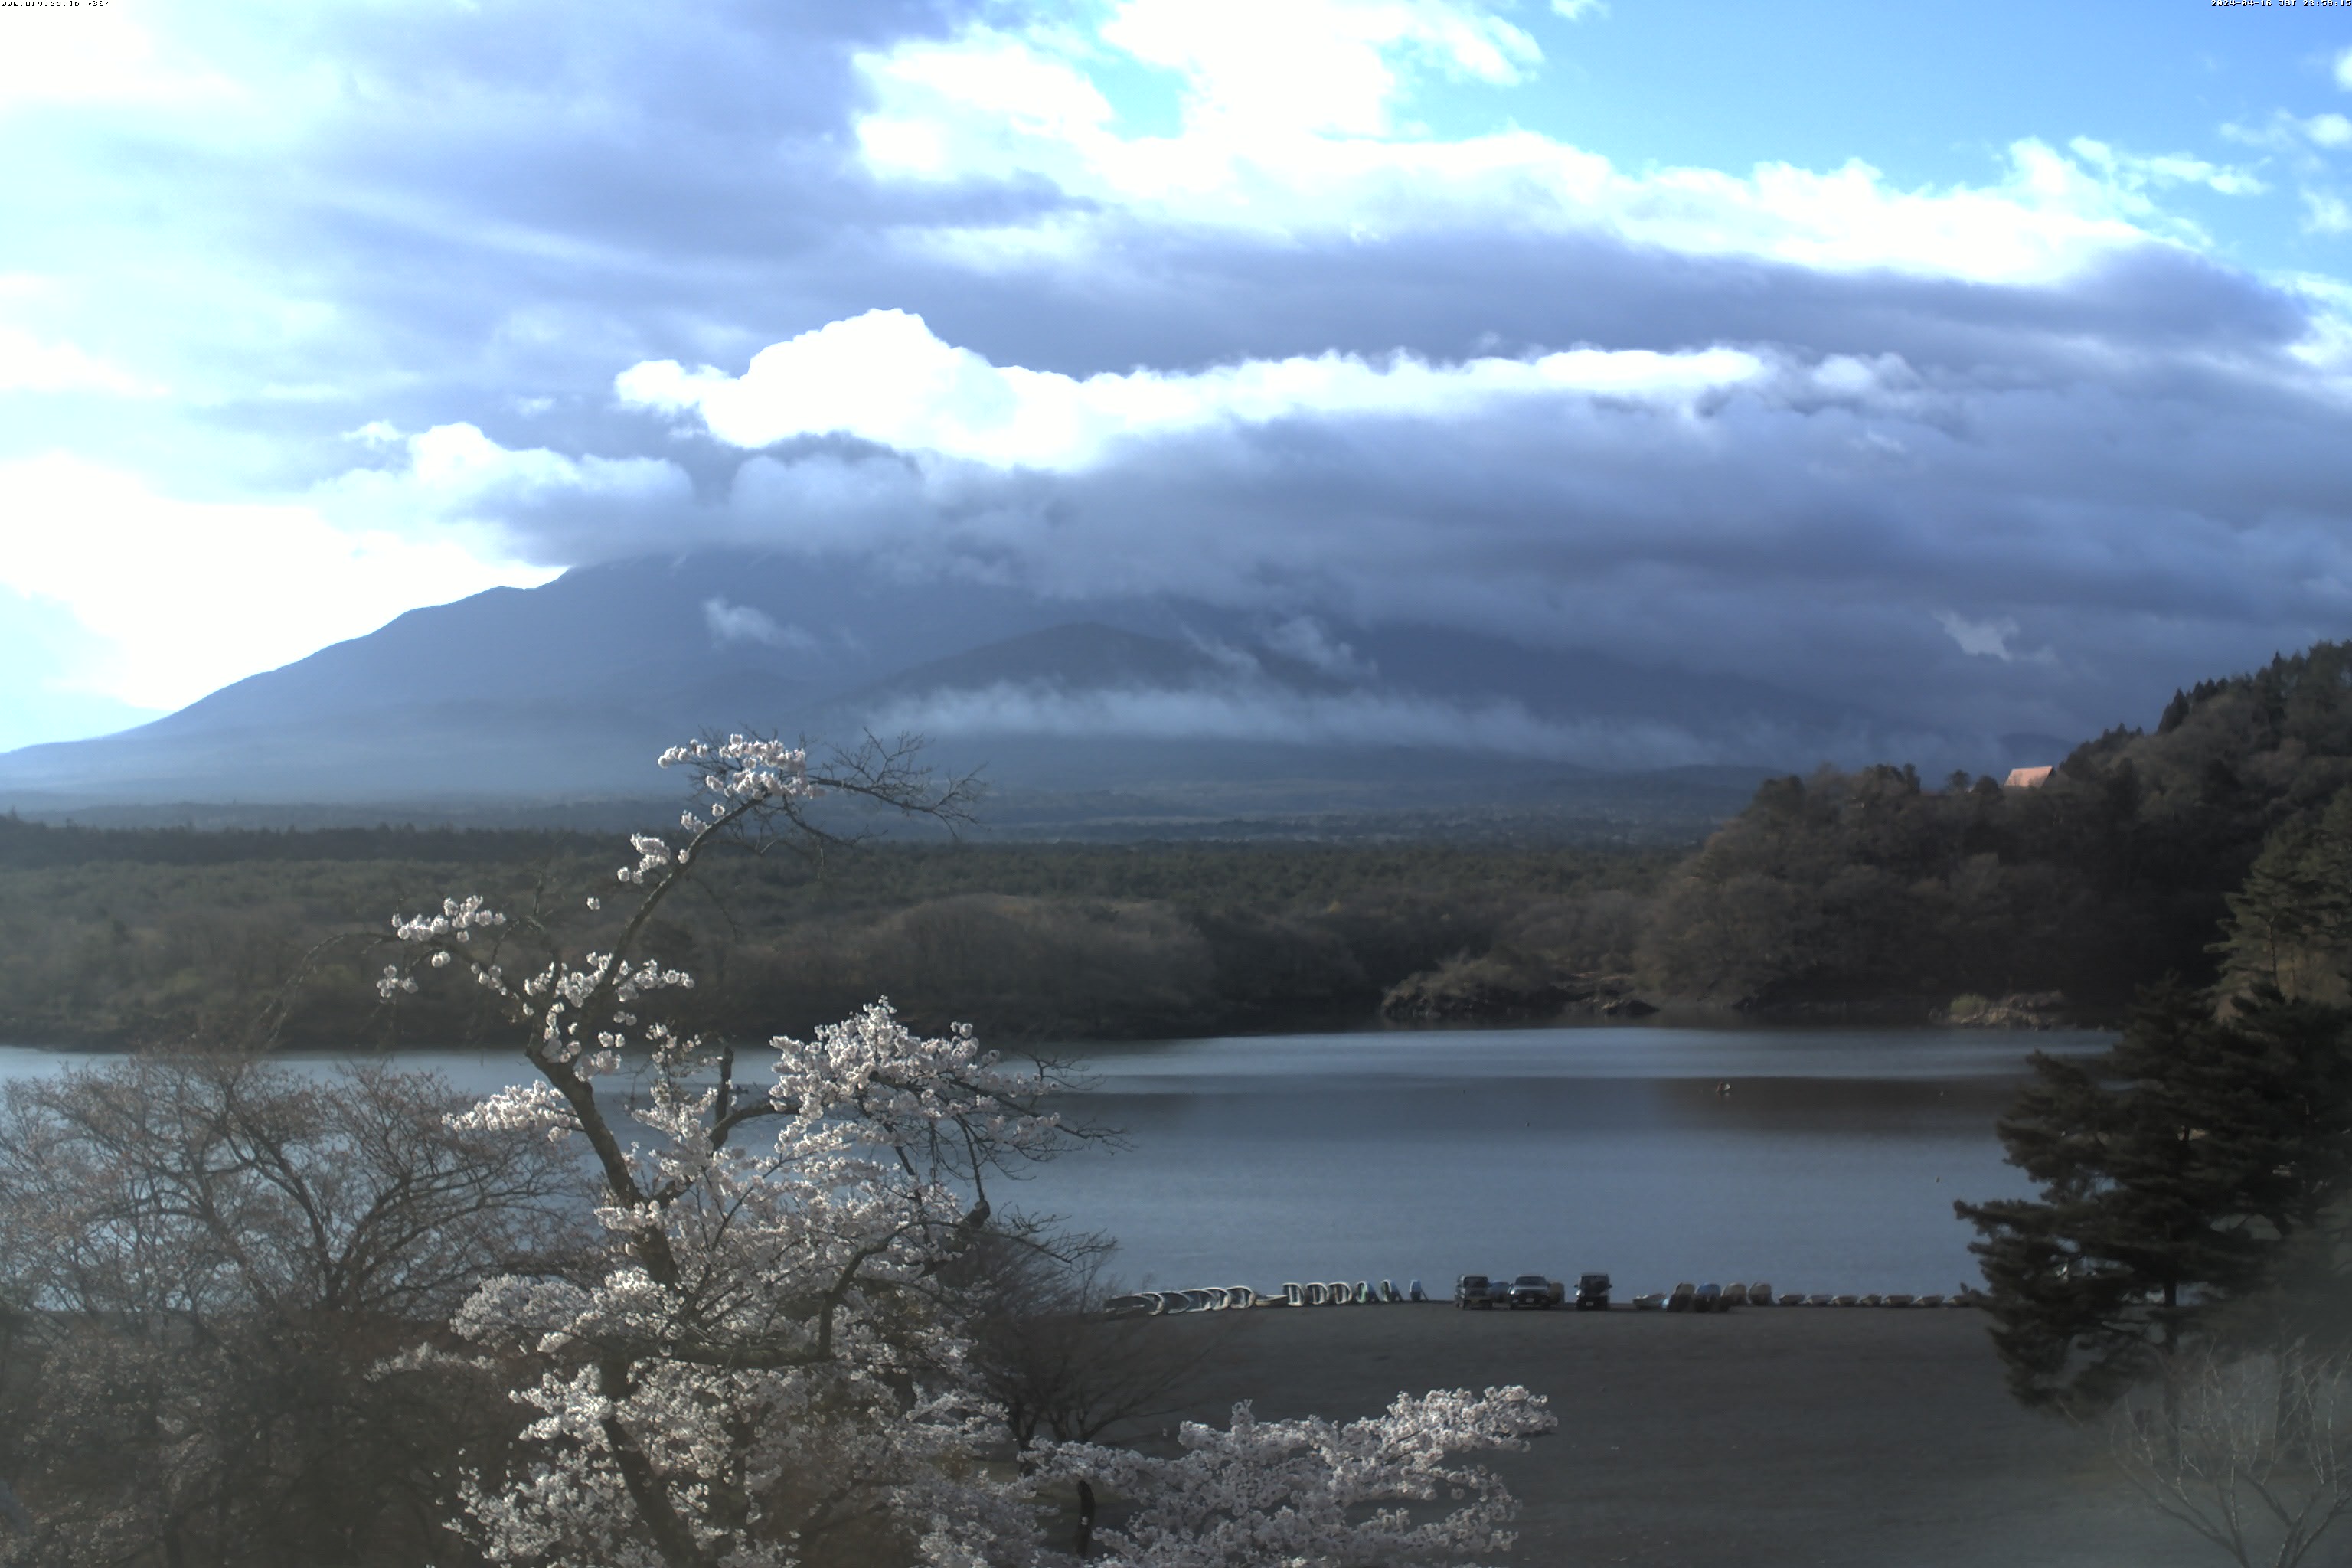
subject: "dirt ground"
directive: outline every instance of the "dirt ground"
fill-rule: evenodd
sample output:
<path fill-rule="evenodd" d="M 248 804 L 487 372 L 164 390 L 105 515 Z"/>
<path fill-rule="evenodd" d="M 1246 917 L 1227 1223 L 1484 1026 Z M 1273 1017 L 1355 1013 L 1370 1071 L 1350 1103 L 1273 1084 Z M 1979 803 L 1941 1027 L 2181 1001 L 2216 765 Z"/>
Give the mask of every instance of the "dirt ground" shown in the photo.
<path fill-rule="evenodd" d="M 1179 1418 L 1224 1423 L 1234 1401 L 1248 1397 L 1261 1417 L 1373 1415 L 1401 1390 L 1518 1384 L 1549 1396 L 1561 1428 L 1526 1453 L 1492 1458 L 1523 1505 L 1517 1564 L 1586 1564 L 1969 1568 L 2189 1568 L 2229 1560 L 2143 1503 L 2112 1469 L 2105 1430 L 2021 1412 L 2005 1394 L 1982 1315 L 1975 1310 L 1771 1308 L 1702 1316 L 1645 1312 L 1458 1312 L 1446 1306 L 1408 1305 L 1201 1313 L 1155 1322 L 1204 1352 Z M 2324 1542 L 2313 1563 L 2352 1564 L 2352 1530 Z"/>

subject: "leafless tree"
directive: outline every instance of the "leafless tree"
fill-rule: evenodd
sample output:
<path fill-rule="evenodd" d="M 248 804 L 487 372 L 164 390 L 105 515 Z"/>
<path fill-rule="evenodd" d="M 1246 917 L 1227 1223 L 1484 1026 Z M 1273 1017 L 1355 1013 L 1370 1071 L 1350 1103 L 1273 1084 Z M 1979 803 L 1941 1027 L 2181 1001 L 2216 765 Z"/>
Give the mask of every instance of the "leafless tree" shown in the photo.
<path fill-rule="evenodd" d="M 1163 1322 L 1139 1318 L 1109 1319 L 1103 1309 L 1113 1291 L 1103 1272 L 1113 1246 L 1102 1237 L 1059 1236 L 1016 1225 L 992 1232 L 971 1256 L 973 1299 L 981 1303 L 971 1328 L 972 1365 L 987 1395 L 1000 1406 L 1015 1447 L 1024 1450 L 1040 1440 L 1087 1443 L 1120 1423 L 1165 1413 L 1202 1358 Z"/>
<path fill-rule="evenodd" d="M 490 1385 L 371 1376 L 377 1363 L 439 1336 L 452 1307 L 487 1273 L 555 1268 L 585 1220 L 577 1173 L 546 1144 L 452 1130 L 443 1117 L 467 1103 L 436 1078 L 364 1066 L 315 1078 L 240 1058 L 170 1057 L 8 1085 L 0 1101 L 0 1480 L 16 1505 L 0 1531 L 0 1563 L 356 1563 L 442 1552 L 463 1446 L 518 1424 Z"/>
<path fill-rule="evenodd" d="M 2296 1341 L 2264 1353 L 2232 1354 L 2204 1347 L 2175 1357 L 2160 1385 L 2116 1412 L 2113 1427 L 2115 1452 L 2127 1477 L 2158 1510 L 2219 1548 L 2242 1568 L 2293 1568 L 2305 1560 L 2328 1528 L 2352 1510 L 2352 1358 Z"/>

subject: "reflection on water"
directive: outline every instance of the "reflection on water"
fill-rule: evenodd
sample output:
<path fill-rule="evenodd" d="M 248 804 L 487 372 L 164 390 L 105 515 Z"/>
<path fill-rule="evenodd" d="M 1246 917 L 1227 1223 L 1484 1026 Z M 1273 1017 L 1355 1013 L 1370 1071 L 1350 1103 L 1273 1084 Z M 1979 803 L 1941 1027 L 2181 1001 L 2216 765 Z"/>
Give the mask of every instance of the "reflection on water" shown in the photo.
<path fill-rule="evenodd" d="M 457 1088 L 481 1096 L 531 1076 L 518 1051 L 478 1051 L 467 1049 L 404 1049 L 386 1052 L 373 1051 L 340 1052 L 308 1050 L 278 1052 L 271 1059 L 280 1064 L 307 1070 L 328 1071 L 346 1061 L 385 1061 L 407 1069 L 431 1069 L 450 1079 Z M 124 1053 L 49 1049 L 0 1045 L 0 1081 L 43 1077 L 80 1068 L 100 1067 L 125 1059 Z"/>
<path fill-rule="evenodd" d="M 1641 1027 L 1314 1036 L 1102 1047 L 1090 1055 L 1087 1113 L 1126 1131 L 1129 1149 L 1066 1158 L 1025 1184 L 1021 1202 L 1120 1237 L 1122 1269 L 1168 1285 L 1421 1277 L 1435 1289 L 1459 1272 L 1611 1271 L 1624 1294 L 1685 1280 L 1769 1280 L 1781 1289 L 1947 1291 L 1978 1277 L 1951 1201 L 2024 1193 L 1991 1131 L 2032 1050 L 2095 1051 L 2106 1037 L 1928 1030 L 1701 1030 Z"/>
<path fill-rule="evenodd" d="M 1977 1275 L 1950 1203 L 2026 1192 L 2001 1157 L 1991 1122 L 2022 1076 L 2029 1050 L 2095 1051 L 2107 1037 L 1933 1030 L 1583 1028 L 1496 1031 L 1429 1031 L 1231 1038 L 1083 1047 L 1083 1068 L 1095 1087 L 1068 1109 L 1125 1133 L 1123 1149 L 1086 1151 L 1043 1167 L 1006 1195 L 1016 1205 L 1118 1237 L 1124 1275 L 1170 1286 L 1419 1277 L 1437 1289 L 1460 1272 L 1612 1272 L 1622 1295 L 1682 1280 L 1770 1280 L 1779 1289 L 1947 1291 Z M 399 1052 L 402 1065 L 431 1067 L 474 1093 L 517 1080 L 521 1063 L 509 1053 Z M 0 1080 L 106 1058 L 0 1047 Z M 337 1058 L 304 1053 L 286 1059 L 323 1068 Z"/>

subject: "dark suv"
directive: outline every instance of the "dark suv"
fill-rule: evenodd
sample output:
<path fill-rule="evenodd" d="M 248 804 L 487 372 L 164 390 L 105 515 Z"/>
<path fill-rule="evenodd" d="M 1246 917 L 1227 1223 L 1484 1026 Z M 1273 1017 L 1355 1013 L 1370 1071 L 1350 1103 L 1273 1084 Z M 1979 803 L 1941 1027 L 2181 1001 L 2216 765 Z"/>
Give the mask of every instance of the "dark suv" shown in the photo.
<path fill-rule="evenodd" d="M 1575 1310 L 1581 1310 L 1595 1309 L 1606 1310 L 1610 1306 L 1612 1280 L 1608 1274 L 1589 1272 L 1579 1277 L 1574 1301 Z"/>
<path fill-rule="evenodd" d="M 1477 1309 L 1491 1310 L 1495 1303 L 1495 1288 L 1487 1277 L 1482 1274 L 1470 1274 L 1458 1278 L 1453 1303 L 1458 1310 Z"/>

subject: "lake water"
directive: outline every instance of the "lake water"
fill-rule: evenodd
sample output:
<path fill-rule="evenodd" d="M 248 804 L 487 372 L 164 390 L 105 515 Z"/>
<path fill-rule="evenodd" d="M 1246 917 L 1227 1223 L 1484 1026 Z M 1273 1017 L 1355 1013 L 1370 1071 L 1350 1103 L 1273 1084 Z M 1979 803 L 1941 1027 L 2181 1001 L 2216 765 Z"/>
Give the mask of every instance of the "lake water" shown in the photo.
<path fill-rule="evenodd" d="M 1769 1279 L 1779 1290 L 1947 1292 L 1979 1277 L 1952 1200 L 2024 1194 L 2030 1188 L 2003 1161 L 1992 1122 L 2024 1076 L 2030 1050 L 2095 1051 L 2106 1036 L 1917 1029 L 1709 1029 L 1628 1027 L 1345 1033 L 1072 1047 L 1095 1086 L 1067 1109 L 1123 1131 L 1123 1146 L 1066 1155 L 1005 1190 L 996 1200 L 1119 1238 L 1114 1270 L 1130 1283 L 1173 1287 L 1418 1278 L 1440 1291 L 1459 1273 L 1610 1271 L 1622 1296 L 1687 1281 Z M 519 1060 L 508 1054 L 400 1052 L 478 1093 L 515 1079 Z M 0 1047 L 0 1080 L 104 1058 Z M 322 1068 L 332 1057 L 289 1057 Z"/>

